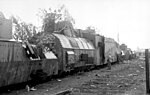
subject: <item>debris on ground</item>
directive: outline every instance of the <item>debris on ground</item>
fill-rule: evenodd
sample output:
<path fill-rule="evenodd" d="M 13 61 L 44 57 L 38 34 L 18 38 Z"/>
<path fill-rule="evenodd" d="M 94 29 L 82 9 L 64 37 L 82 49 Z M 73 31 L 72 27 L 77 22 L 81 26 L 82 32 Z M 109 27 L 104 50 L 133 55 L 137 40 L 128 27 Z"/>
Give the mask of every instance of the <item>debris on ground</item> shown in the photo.
<path fill-rule="evenodd" d="M 35 88 L 34 87 L 30 88 L 30 91 L 34 91 L 38 89 Z"/>
<path fill-rule="evenodd" d="M 55 95 L 70 95 L 70 94 L 72 91 L 72 89 L 66 89 L 68 90 L 61 91 L 54 94 Z"/>
<path fill-rule="evenodd" d="M 100 77 L 100 75 L 99 74 L 95 74 L 95 76 Z"/>
<path fill-rule="evenodd" d="M 27 92 L 32 91 L 38 90 L 34 88 L 36 87 L 29 87 L 29 85 L 26 85 L 26 88 Z"/>
<path fill-rule="evenodd" d="M 60 78 L 59 80 L 58 78 L 57 81 L 61 82 Z"/>
<path fill-rule="evenodd" d="M 126 91 L 130 91 L 133 85 L 139 85 L 143 82 L 139 81 L 139 76 L 140 78 L 143 74 L 144 72 L 145 71 L 138 68 L 141 67 L 139 68 L 143 67 L 144 69 L 143 65 L 134 65 L 137 63 L 132 64 L 132 62 L 130 61 L 126 61 L 127 64 L 126 65 L 125 63 L 126 67 L 124 67 L 118 70 L 114 70 L 109 73 L 104 75 L 105 76 L 98 75 L 100 74 L 95 74 L 96 78 L 96 79 L 93 80 L 85 83 L 77 88 L 80 89 L 80 92 L 85 94 L 86 95 L 90 95 L 94 94 L 92 95 L 117 95 L 115 94 L 119 95 L 125 93 Z M 133 89 L 137 89 L 135 86 Z M 92 94 L 90 94 L 88 93 L 92 93 Z M 129 64 L 131 65 L 128 65 Z"/>

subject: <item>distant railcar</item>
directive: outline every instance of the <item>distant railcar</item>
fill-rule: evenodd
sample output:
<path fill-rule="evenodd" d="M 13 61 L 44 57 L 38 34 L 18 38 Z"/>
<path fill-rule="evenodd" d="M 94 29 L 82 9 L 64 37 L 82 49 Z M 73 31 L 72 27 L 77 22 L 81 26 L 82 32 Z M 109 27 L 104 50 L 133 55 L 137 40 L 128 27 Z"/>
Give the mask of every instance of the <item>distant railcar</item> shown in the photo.
<path fill-rule="evenodd" d="M 120 50 L 119 45 L 114 39 L 105 37 L 97 34 L 85 32 L 81 33 L 78 34 L 81 34 L 81 37 L 85 38 L 91 41 L 93 44 L 95 48 L 95 52 L 96 50 L 95 55 L 96 55 L 95 57 L 95 61 L 97 66 L 105 64 L 107 64 L 108 55 L 111 55 L 111 61 L 113 62 L 117 62 L 118 60 L 118 55 L 120 54 Z"/>
<path fill-rule="evenodd" d="M 106 38 L 105 36 L 105 62 L 107 63 L 108 56 L 110 55 L 111 57 L 111 62 L 117 62 L 118 60 L 117 56 L 118 57 L 117 55 L 121 54 L 120 53 L 120 51 L 119 46 L 115 40 L 111 38 Z"/>

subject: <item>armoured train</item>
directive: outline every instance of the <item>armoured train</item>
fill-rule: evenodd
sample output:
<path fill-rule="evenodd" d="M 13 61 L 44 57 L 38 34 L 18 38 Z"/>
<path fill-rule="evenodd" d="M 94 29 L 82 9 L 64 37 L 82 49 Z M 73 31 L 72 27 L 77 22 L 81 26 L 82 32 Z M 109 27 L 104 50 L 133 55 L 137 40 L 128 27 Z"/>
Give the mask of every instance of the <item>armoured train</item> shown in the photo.
<path fill-rule="evenodd" d="M 107 64 L 107 60 L 109 55 L 111 55 L 111 62 L 116 62 L 118 58 L 118 56 L 117 56 L 120 52 L 119 46 L 117 42 L 113 39 L 111 38 L 107 38 L 103 36 L 93 33 L 84 32 L 80 31 L 81 30 L 76 31 L 76 37 L 65 35 L 65 32 L 69 32 L 64 30 L 63 33 L 61 33 L 55 32 L 51 34 L 47 34 L 54 38 L 53 41 L 54 43 L 50 51 L 46 52 L 40 49 L 38 46 L 30 44 L 31 43 L 25 42 L 25 43 L 13 41 L 8 40 L 6 35 L 0 36 L 1 39 L 0 42 L 0 87 L 1 87 L 24 82 L 34 79 L 38 79 L 42 76 L 44 76 L 43 73 L 40 77 L 40 72 L 42 72 L 47 76 L 51 76 L 61 74 L 63 74 L 63 72 L 69 72 L 83 67 L 92 68 Z M 1 30 L 0 33 L 2 34 L 7 31 L 8 28 L 2 29 L 3 22 L 0 26 Z"/>

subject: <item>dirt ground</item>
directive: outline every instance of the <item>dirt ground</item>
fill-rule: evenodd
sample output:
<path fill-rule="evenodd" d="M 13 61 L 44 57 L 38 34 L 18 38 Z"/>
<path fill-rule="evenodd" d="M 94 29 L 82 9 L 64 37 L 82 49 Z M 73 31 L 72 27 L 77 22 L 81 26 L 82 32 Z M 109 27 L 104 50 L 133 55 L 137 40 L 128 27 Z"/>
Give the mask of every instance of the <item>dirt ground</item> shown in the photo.
<path fill-rule="evenodd" d="M 145 64 L 144 60 L 140 59 L 135 59 L 131 61 L 125 61 L 122 63 L 113 65 L 111 69 L 112 70 L 107 70 L 107 68 L 104 68 L 99 70 L 95 70 L 88 72 L 80 73 L 75 75 L 69 76 L 66 77 L 61 79 L 57 79 L 50 81 L 46 83 L 41 84 L 34 87 L 37 90 L 31 91 L 27 91 L 27 89 L 20 90 L 16 91 L 11 91 L 8 93 L 4 93 L 1 95 L 146 95 L 145 76 Z M 59 93 L 64 92 L 69 93 L 67 94 L 61 94 Z"/>

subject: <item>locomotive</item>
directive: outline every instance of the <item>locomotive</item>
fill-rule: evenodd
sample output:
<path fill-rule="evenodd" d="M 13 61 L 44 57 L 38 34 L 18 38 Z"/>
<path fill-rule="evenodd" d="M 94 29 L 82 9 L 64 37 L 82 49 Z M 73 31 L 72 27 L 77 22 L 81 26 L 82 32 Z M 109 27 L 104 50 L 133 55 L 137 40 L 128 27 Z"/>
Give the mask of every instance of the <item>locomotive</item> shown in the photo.
<path fill-rule="evenodd" d="M 117 60 L 117 56 L 120 52 L 119 44 L 113 39 L 111 38 L 107 38 L 103 36 L 93 33 L 86 32 L 79 29 L 78 30 L 74 30 L 74 34 L 77 36 L 73 36 L 67 35 L 73 30 L 69 30 L 69 28 L 64 29 L 60 32 L 55 32 L 51 34 L 45 34 L 50 36 L 49 37 L 49 38 L 53 37 L 53 42 L 50 47 L 53 47 L 48 51 L 41 50 L 41 48 L 35 45 L 33 45 L 27 42 L 23 43 L 22 42 L 10 41 L 11 36 L 7 36 L 12 33 L 11 32 L 11 23 L 3 24 L 7 20 L 3 18 L 0 18 L 1 19 L 0 30 L 0 40 L 0 73 L 0 87 L 6 86 L 19 83 L 26 82 L 33 79 L 37 79 L 49 76 L 63 74 L 63 72 L 69 72 L 73 70 L 76 70 L 80 68 L 84 69 L 85 68 L 91 68 L 98 67 L 107 63 L 108 56 L 111 55 L 111 62 L 116 62 Z M 40 71 L 41 72 L 45 73 L 40 75 Z M 6 35 L 4 34 L 6 34 L 5 32 L 10 33 Z M 10 27 L 8 28 L 3 28 L 5 27 Z"/>

